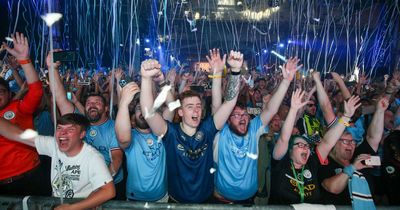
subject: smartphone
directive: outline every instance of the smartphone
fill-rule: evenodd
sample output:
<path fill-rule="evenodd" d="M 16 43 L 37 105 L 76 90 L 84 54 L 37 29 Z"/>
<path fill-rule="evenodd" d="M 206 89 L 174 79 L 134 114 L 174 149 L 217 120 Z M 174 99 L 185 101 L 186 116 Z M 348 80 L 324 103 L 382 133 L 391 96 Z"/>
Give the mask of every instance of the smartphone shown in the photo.
<path fill-rule="evenodd" d="M 204 86 L 190 86 L 190 88 L 191 90 L 196 92 L 199 93 L 204 93 L 205 89 L 204 90 Z"/>
<path fill-rule="evenodd" d="M 371 156 L 370 158 L 365 160 L 365 165 L 374 166 L 379 166 L 381 165 L 381 161 L 379 156 Z"/>
<path fill-rule="evenodd" d="M 71 92 L 67 92 L 66 95 L 68 100 L 71 101 L 72 99 L 72 93 Z"/>
<path fill-rule="evenodd" d="M 54 62 L 58 61 L 63 62 L 72 62 L 76 61 L 77 57 L 77 52 L 75 51 L 62 51 L 58 52 L 54 52 Z"/>

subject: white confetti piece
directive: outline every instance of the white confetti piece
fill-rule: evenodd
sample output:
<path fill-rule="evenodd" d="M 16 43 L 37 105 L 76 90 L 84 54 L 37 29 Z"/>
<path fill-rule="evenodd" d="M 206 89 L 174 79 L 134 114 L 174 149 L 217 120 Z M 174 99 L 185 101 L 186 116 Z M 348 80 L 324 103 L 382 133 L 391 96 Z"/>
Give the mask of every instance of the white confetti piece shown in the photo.
<path fill-rule="evenodd" d="M 6 40 L 10 42 L 13 42 L 13 39 L 10 37 L 5 37 L 5 41 Z"/>
<path fill-rule="evenodd" d="M 255 160 L 259 157 L 258 156 L 257 154 L 249 153 L 248 152 L 246 153 L 247 157 L 248 157 Z"/>
<path fill-rule="evenodd" d="M 46 25 L 50 27 L 51 26 L 56 22 L 62 18 L 62 14 L 58 13 L 48 13 L 46 14 L 41 16 L 41 17 L 46 23 Z"/>
<path fill-rule="evenodd" d="M 35 131 L 31 129 L 27 129 L 22 133 L 20 134 L 20 138 L 26 140 L 32 139 L 38 136 L 38 133 Z"/>
<path fill-rule="evenodd" d="M 169 103 L 168 106 L 169 111 L 171 111 L 171 112 L 175 110 L 175 109 L 180 107 L 181 105 L 179 98 L 178 100 L 174 101 Z"/>
<path fill-rule="evenodd" d="M 164 86 L 159 94 L 156 98 L 153 105 L 153 110 L 156 110 L 166 101 L 168 93 L 171 88 L 171 87 L 169 84 L 168 86 Z"/>
<path fill-rule="evenodd" d="M 210 168 L 210 174 L 212 174 L 216 172 L 216 169 L 214 168 Z"/>
<path fill-rule="evenodd" d="M 150 111 L 146 108 L 148 107 L 143 108 L 145 109 L 145 114 L 144 118 L 146 119 L 150 118 L 154 116 L 154 111 L 153 111 L 148 112 Z"/>

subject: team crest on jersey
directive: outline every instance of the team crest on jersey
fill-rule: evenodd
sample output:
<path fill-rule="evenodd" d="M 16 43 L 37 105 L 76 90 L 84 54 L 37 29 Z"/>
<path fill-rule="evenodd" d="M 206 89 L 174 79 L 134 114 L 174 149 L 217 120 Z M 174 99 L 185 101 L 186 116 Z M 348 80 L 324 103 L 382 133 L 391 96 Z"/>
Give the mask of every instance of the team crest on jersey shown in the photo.
<path fill-rule="evenodd" d="M 395 168 L 392 166 L 388 166 L 385 168 L 387 173 L 389 174 L 393 174 L 395 172 Z"/>
<path fill-rule="evenodd" d="M 177 148 L 178 150 L 183 151 L 184 151 L 184 149 L 183 145 L 179 144 L 178 143 Z"/>
<path fill-rule="evenodd" d="M 202 141 L 204 138 L 204 133 L 201 131 L 197 131 L 199 132 L 196 132 L 194 139 L 197 141 Z"/>
<path fill-rule="evenodd" d="M 148 146 L 152 146 L 154 144 L 153 140 L 149 138 L 149 139 L 146 140 L 146 142 Z"/>
<path fill-rule="evenodd" d="M 10 120 L 14 118 L 15 117 L 15 113 L 12 111 L 8 111 L 4 113 L 4 117 L 6 120 Z"/>
<path fill-rule="evenodd" d="M 312 172 L 311 174 L 310 170 L 306 169 L 303 171 L 303 176 L 308 179 L 310 179 L 312 176 Z"/>
<path fill-rule="evenodd" d="M 95 130 L 90 130 L 89 134 L 91 137 L 95 137 L 97 135 L 97 131 Z"/>
<path fill-rule="evenodd" d="M 337 168 L 334 170 L 336 175 L 337 174 L 338 174 L 342 172 L 344 170 L 341 168 Z"/>

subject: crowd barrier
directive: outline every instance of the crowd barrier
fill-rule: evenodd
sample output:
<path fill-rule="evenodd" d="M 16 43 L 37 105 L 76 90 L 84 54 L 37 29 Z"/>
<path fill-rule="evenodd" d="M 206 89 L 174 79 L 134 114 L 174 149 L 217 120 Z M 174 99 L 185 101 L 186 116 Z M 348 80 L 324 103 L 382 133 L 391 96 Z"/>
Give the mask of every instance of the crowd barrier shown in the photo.
<path fill-rule="evenodd" d="M 162 203 L 139 202 L 117 201 L 113 200 L 105 203 L 101 206 L 96 209 L 101 210 L 116 210 L 139 209 L 167 209 L 190 210 L 201 210 L 199 209 L 208 210 L 234 210 L 238 209 L 253 210 L 293 210 L 294 207 L 287 205 L 288 206 L 268 205 L 264 206 L 256 205 L 239 205 L 217 204 L 184 204 Z M 60 204 L 60 198 L 46 197 L 31 196 L 23 197 L 12 197 L 0 196 L 0 210 L 52 210 L 56 206 Z M 377 209 L 382 210 L 396 210 L 400 209 L 400 206 L 377 206 Z M 351 206 L 334 206 L 338 210 L 352 210 Z M 72 203 L 77 201 L 77 199 L 65 199 L 64 202 L 68 203 Z M 320 209 L 321 206 L 319 206 L 314 209 Z"/>

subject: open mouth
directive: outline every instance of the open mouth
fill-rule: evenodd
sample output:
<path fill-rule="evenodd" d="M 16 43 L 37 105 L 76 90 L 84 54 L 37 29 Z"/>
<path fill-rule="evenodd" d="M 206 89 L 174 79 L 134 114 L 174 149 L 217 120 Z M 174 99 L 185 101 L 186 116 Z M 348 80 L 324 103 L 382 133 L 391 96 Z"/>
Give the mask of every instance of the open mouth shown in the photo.
<path fill-rule="evenodd" d="M 69 139 L 68 138 L 60 137 L 59 139 L 59 143 L 60 147 L 66 147 L 68 144 Z"/>
<path fill-rule="evenodd" d="M 199 120 L 199 117 L 195 116 L 194 117 L 193 115 L 192 120 L 196 122 Z"/>
<path fill-rule="evenodd" d="M 302 154 L 301 152 L 301 158 L 304 160 L 302 161 L 307 161 L 307 155 L 309 155 L 305 152 L 303 152 Z"/>

